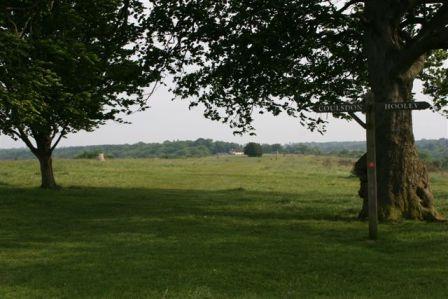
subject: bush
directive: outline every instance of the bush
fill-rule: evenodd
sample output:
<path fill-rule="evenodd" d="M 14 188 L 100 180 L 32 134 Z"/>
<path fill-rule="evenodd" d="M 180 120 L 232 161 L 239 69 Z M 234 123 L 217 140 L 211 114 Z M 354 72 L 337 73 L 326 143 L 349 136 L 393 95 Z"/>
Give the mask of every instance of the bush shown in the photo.
<path fill-rule="evenodd" d="M 250 157 L 261 157 L 263 153 L 262 148 L 260 144 L 251 142 L 252 143 L 248 143 L 244 148 L 244 154 Z"/>

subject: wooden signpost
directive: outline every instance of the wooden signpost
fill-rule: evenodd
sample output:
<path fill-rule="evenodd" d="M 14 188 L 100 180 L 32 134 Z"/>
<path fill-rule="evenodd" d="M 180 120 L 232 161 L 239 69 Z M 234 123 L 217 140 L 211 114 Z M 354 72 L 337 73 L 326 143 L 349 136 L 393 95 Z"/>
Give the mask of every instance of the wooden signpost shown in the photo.
<path fill-rule="evenodd" d="M 376 139 L 376 124 L 375 122 L 376 118 L 375 114 L 378 112 L 382 112 L 404 110 L 423 110 L 432 107 L 428 102 L 406 102 L 384 103 L 374 103 L 373 97 L 369 97 L 369 99 L 366 103 L 356 104 L 344 104 L 319 106 L 313 109 L 314 112 L 321 113 L 333 113 L 348 112 L 352 117 L 356 121 L 366 130 L 367 148 L 367 168 L 368 190 L 368 207 L 369 229 L 369 237 L 372 241 L 377 239 L 378 215 L 377 186 Z M 360 118 L 356 116 L 355 112 L 366 112 L 366 122 L 364 123 Z"/>

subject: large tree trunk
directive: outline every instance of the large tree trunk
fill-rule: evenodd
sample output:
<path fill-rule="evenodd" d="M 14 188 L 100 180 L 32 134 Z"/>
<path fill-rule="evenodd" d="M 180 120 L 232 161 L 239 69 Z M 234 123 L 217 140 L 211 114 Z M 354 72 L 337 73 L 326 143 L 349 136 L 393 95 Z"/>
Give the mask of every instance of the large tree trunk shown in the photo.
<path fill-rule="evenodd" d="M 377 118 L 377 124 L 376 138 L 377 150 L 378 207 L 379 218 L 385 220 L 396 220 L 401 218 L 425 220 L 438 220 L 442 218 L 434 208 L 434 199 L 431 190 L 427 169 L 419 157 L 415 146 L 412 128 L 411 112 L 406 111 L 385 112 Z M 363 206 L 359 216 L 364 219 L 368 217 L 367 186 L 367 161 L 365 155 L 357 162 L 356 171 L 361 180 L 360 195 L 363 199 Z"/>
<path fill-rule="evenodd" d="M 430 186 L 427 169 L 419 158 L 416 148 L 412 128 L 412 112 L 406 111 L 383 112 L 377 111 L 376 116 L 377 171 L 378 189 L 378 204 L 379 218 L 385 220 L 396 220 L 402 218 L 426 220 L 434 220 L 442 218 L 434 208 L 434 201 Z M 400 15 L 402 7 L 396 3 L 400 1 L 380 0 L 366 2 L 365 18 L 368 23 L 365 39 L 365 45 L 368 64 L 369 78 L 372 94 L 376 103 L 406 102 L 413 100 L 412 89 L 414 80 L 423 68 L 425 57 L 421 57 L 408 67 L 403 69 L 397 66 L 404 44 L 400 31 Z M 356 165 L 356 171 L 361 180 L 360 196 L 365 200 L 359 218 L 367 218 L 366 158 L 362 157 Z"/>
<path fill-rule="evenodd" d="M 41 188 L 48 189 L 57 189 L 60 187 L 56 183 L 54 176 L 53 170 L 52 157 L 52 148 L 51 144 L 53 139 L 47 136 L 43 136 L 45 137 L 40 137 L 36 138 L 37 150 L 35 154 L 38 159 L 40 164 L 41 180 Z"/>

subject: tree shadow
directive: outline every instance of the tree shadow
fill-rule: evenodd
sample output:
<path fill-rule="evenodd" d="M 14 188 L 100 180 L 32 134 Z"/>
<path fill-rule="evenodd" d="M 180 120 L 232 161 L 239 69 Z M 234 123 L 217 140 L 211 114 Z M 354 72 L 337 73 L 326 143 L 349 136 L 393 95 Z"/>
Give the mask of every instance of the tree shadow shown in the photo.
<path fill-rule="evenodd" d="M 80 205 L 96 209 L 101 208 L 128 207 L 135 214 L 142 216 L 181 216 L 196 215 L 204 217 L 232 217 L 256 220 L 318 220 L 341 221 L 357 221 L 358 207 L 344 207 L 343 196 L 340 196 L 341 201 L 333 201 L 334 195 L 326 193 L 315 192 L 295 193 L 248 191 L 243 188 L 216 190 L 162 189 L 127 188 L 108 188 L 72 186 L 57 190 L 44 190 L 36 188 L 16 188 L 5 185 L 0 185 L 0 196 L 7 194 L 15 201 L 25 200 L 29 203 L 29 199 L 34 198 L 33 205 L 40 206 L 76 205 Z M 94 201 L 86 201 L 85 198 L 94 198 Z M 113 218 L 120 215 L 110 214 Z"/>
<path fill-rule="evenodd" d="M 366 241 L 367 229 L 365 223 L 357 221 L 355 207 L 346 207 L 342 197 L 339 201 L 326 201 L 325 195 L 313 193 L 300 195 L 274 192 L 254 192 L 243 190 L 191 190 L 169 189 L 71 188 L 55 191 L 0 186 L 0 215 L 2 219 L 0 234 L 0 288 L 21 288 L 41 297 L 99 297 L 162 297 L 166 290 L 173 297 L 184 297 L 199 290 L 231 297 L 247 295 L 285 297 L 289 291 L 301 295 L 317 292 L 322 296 L 342 296 L 356 293 L 354 280 L 358 277 L 368 280 L 375 286 L 379 286 L 391 295 L 401 295 L 396 287 L 403 270 L 416 280 L 429 276 L 439 284 L 446 271 L 437 259 L 447 253 L 446 225 L 408 223 L 379 226 L 383 238 L 374 244 Z M 414 284 L 416 294 L 427 290 L 423 284 Z M 322 279 L 315 277 L 325 277 L 326 289 L 322 289 Z M 404 267 L 403 261 L 413 260 Z"/>

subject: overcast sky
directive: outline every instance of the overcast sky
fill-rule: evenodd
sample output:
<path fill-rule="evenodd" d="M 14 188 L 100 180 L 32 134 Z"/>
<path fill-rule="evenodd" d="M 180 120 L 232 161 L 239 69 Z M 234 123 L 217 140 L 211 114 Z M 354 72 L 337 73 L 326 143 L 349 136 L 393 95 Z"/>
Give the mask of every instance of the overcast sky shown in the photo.
<path fill-rule="evenodd" d="M 365 140 L 365 132 L 357 123 L 337 120 L 328 115 L 330 123 L 326 134 L 322 135 L 316 132 L 312 133 L 299 125 L 297 120 L 284 115 L 276 117 L 265 115 L 256 116 L 255 124 L 257 136 L 234 136 L 231 129 L 223 124 L 205 119 L 200 108 L 188 110 L 188 103 L 183 101 L 170 101 L 172 97 L 166 89 L 160 87 L 150 100 L 151 109 L 132 115 L 126 119 L 133 123 L 129 125 L 123 124 L 109 123 L 94 132 L 81 132 L 70 135 L 61 142 L 60 146 L 111 144 L 119 144 L 143 142 L 161 142 L 167 140 L 193 140 L 199 138 L 210 138 L 216 140 L 229 141 L 241 143 L 252 141 L 263 143 L 281 143 L 339 141 L 358 141 Z M 448 138 L 448 120 L 436 113 L 428 111 L 414 111 L 414 132 L 416 139 L 429 139 Z M 15 142 L 6 136 L 0 135 L 0 148 L 23 147 L 22 142 Z M 417 100 L 427 100 L 424 96 L 417 94 Z"/>

